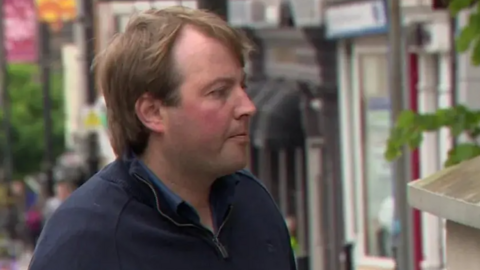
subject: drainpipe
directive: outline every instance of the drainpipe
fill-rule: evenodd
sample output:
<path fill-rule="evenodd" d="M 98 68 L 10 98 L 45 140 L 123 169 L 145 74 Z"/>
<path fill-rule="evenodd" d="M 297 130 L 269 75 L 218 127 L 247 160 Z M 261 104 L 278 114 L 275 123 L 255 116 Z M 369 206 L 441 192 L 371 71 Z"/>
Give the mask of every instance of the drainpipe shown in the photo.
<path fill-rule="evenodd" d="M 455 39 L 457 31 L 457 22 L 456 18 L 451 18 L 450 21 L 450 56 L 450 76 L 451 74 L 450 93 L 451 105 L 454 106 L 458 105 L 458 76 L 457 72 L 458 64 L 458 60 L 456 52 L 456 48 Z M 439 247 L 440 269 L 446 269 L 446 248 L 445 229 L 445 225 L 442 221 L 438 237 L 443 240 Z M 454 147 L 458 144 L 458 140 L 456 137 L 452 137 L 452 141 L 451 146 Z"/>

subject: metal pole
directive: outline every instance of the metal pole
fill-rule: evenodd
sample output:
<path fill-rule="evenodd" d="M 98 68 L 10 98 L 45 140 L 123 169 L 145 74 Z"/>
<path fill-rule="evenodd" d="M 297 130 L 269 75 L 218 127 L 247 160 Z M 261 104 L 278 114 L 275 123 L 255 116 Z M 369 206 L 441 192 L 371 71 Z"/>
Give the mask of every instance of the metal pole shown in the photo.
<path fill-rule="evenodd" d="M 0 104 L 3 110 L 3 119 L 2 123 L 4 136 L 3 149 L 3 179 L 4 183 L 8 185 L 12 181 L 13 173 L 13 155 L 11 146 L 12 144 L 12 137 L 11 114 L 11 110 L 10 97 L 8 89 L 8 75 L 6 51 L 4 46 L 5 42 L 5 23 L 4 12 L 0 13 L 0 85 L 0 94 L 2 95 L 0 99 Z M 0 6 L 2 11 L 4 10 L 5 0 L 0 0 Z"/>
<path fill-rule="evenodd" d="M 83 71 L 86 84 L 86 102 L 88 106 L 94 106 L 97 99 L 97 95 L 95 85 L 94 71 L 92 70 L 92 66 L 95 55 L 94 32 L 94 5 L 93 0 L 80 0 L 76 2 L 79 3 L 78 17 L 81 29 L 83 46 L 79 47 L 83 49 L 82 53 L 83 59 Z M 87 168 L 89 176 L 93 176 L 99 169 L 99 145 L 97 133 L 92 132 L 88 135 L 87 142 L 88 151 L 87 160 Z"/>
<path fill-rule="evenodd" d="M 391 116 L 394 123 L 403 109 L 408 109 L 408 95 L 404 95 L 406 82 L 406 77 L 404 73 L 405 63 L 405 45 L 403 38 L 400 0 L 390 0 L 388 7 L 389 29 L 388 37 L 389 41 L 389 73 L 391 108 Z M 398 235 L 396 249 L 396 269 L 401 270 L 414 270 L 412 227 L 412 212 L 407 201 L 407 184 L 410 180 L 408 168 L 409 168 L 409 155 L 405 154 L 393 163 L 393 168 L 395 185 L 394 186 L 396 220 L 400 223 L 400 234 Z M 405 153 L 409 152 L 408 147 L 404 148 Z"/>
<path fill-rule="evenodd" d="M 52 128 L 51 107 L 51 96 L 50 92 L 51 84 L 51 55 L 50 38 L 51 34 L 49 25 L 44 22 L 39 22 L 39 29 L 40 55 L 39 63 L 41 75 L 41 79 L 43 98 L 43 107 L 44 129 L 44 142 L 45 146 L 44 153 L 44 167 L 43 169 L 46 175 L 46 188 L 47 196 L 54 196 L 53 168 L 54 164 Z"/>

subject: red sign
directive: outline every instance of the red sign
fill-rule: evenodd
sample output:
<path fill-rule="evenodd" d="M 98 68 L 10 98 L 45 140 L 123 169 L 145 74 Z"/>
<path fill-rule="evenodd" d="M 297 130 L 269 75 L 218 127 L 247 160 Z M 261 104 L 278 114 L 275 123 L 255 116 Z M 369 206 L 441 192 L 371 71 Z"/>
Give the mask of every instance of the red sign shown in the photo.
<path fill-rule="evenodd" d="M 3 0 L 4 5 L 3 10 L 4 14 L 5 38 L 5 45 L 7 60 L 10 63 L 36 63 L 38 55 L 37 42 L 37 30 L 36 9 L 34 0 Z"/>

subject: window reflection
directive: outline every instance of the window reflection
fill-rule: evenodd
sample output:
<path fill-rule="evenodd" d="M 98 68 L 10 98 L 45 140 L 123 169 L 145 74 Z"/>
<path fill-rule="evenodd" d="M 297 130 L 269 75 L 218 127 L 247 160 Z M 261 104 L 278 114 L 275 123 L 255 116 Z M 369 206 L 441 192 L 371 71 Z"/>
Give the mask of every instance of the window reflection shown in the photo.
<path fill-rule="evenodd" d="M 388 95 L 388 73 L 387 58 L 386 54 L 366 54 L 360 56 L 359 66 L 360 78 L 360 88 L 362 96 L 363 157 L 364 175 L 363 180 L 364 202 L 364 209 L 365 249 L 368 256 L 383 257 L 391 257 L 391 236 L 393 227 L 394 205 L 392 185 L 393 183 L 391 166 L 383 157 L 386 141 L 389 135 L 391 123 L 390 116 L 390 101 Z"/>

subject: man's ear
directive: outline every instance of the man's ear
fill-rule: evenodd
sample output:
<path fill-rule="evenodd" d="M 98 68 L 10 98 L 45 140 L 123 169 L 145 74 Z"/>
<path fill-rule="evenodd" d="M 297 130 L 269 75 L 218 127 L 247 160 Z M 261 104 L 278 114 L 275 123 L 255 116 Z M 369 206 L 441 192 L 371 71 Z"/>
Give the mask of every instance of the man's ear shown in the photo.
<path fill-rule="evenodd" d="M 145 127 L 154 132 L 161 133 L 164 131 L 165 125 L 162 113 L 163 106 L 161 101 L 154 98 L 150 93 L 145 93 L 136 100 L 135 107 L 135 112 L 140 121 L 142 122 Z"/>

